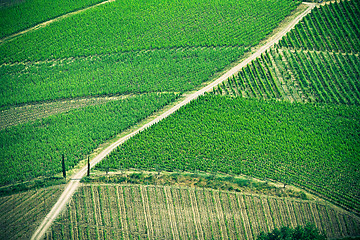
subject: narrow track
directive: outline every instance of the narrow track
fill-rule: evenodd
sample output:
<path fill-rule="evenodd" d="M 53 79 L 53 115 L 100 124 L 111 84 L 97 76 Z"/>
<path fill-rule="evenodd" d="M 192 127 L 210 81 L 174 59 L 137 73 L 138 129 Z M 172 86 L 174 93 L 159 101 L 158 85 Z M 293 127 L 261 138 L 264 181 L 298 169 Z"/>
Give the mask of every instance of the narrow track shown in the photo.
<path fill-rule="evenodd" d="M 267 43 L 246 59 L 231 69 L 213 82 L 201 89 L 187 96 L 184 100 L 151 121 L 129 134 L 121 138 L 103 151 L 92 160 L 90 164 L 92 168 L 120 145 L 135 135 L 164 119 L 176 111 L 183 106 L 196 99 L 207 92 L 211 92 L 213 88 L 239 71 L 249 63 L 258 57 L 276 43 L 316 6 L 316 4 L 307 4 L 308 6 L 306 10 L 289 23 L 283 30 L 279 32 L 269 41 Z M 33 235 L 31 239 L 42 239 L 50 226 L 60 213 L 72 196 L 78 187 L 80 183 L 81 178 L 85 176 L 87 172 L 87 168 L 86 166 L 79 171 L 79 172 L 75 174 L 67 185 L 63 193 Z"/>

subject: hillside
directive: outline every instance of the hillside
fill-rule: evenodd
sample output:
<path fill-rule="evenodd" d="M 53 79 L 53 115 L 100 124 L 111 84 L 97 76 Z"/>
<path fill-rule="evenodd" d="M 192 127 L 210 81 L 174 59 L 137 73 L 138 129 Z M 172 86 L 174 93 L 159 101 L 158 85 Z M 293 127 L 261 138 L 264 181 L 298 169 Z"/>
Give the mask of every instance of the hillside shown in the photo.
<path fill-rule="evenodd" d="M 101 185 L 85 185 L 75 194 L 67 210 L 54 225 L 51 231 L 47 234 L 46 239 L 134 239 L 247 239 L 254 239 L 262 231 L 271 231 L 274 227 L 304 225 L 309 222 L 314 224 L 321 231 L 325 231 L 330 239 L 348 236 L 360 236 L 360 220 L 320 202 L 306 201 L 240 193 L 235 193 L 214 190 L 157 186 L 129 185 Z"/>

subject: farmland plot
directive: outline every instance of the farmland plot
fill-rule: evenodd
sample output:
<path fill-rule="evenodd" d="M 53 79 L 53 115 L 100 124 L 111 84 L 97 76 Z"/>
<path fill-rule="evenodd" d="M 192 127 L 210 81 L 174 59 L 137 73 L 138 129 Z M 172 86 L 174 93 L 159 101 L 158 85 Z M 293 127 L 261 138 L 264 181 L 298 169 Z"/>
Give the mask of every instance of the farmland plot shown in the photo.
<path fill-rule="evenodd" d="M 11 34 L 24 30 L 37 24 L 64 14 L 93 5 L 100 2 L 102 2 L 105 0 L 79 0 L 75 2 L 70 0 L 57 1 L 41 0 L 33 0 L 31 1 L 20 1 L 17 3 L 12 3 L 13 1 L 9 1 L 11 3 L 4 4 L 5 6 L 0 6 L 0 27 L 0 39 Z"/>
<path fill-rule="evenodd" d="M 66 210 L 47 234 L 46 239 L 69 238 L 71 232 L 79 231 L 81 236 L 86 233 L 86 227 L 94 227 L 91 222 L 83 222 L 74 217 L 70 217 L 69 212 L 75 216 L 89 214 L 99 219 L 96 228 L 105 233 L 101 238 L 110 239 L 120 238 L 131 239 L 137 238 L 142 239 L 150 238 L 155 239 L 163 238 L 170 239 L 218 239 L 222 238 L 231 239 L 254 239 L 260 229 L 269 232 L 274 224 L 273 219 L 264 214 L 264 208 L 260 207 L 261 203 L 267 200 L 272 202 L 273 206 L 280 206 L 273 209 L 288 209 L 295 205 L 307 210 L 299 212 L 296 208 L 292 209 L 296 216 L 303 214 L 318 217 L 306 222 L 318 225 L 329 231 L 325 232 L 329 238 L 336 238 L 342 236 L 355 236 L 360 234 L 360 230 L 356 224 L 360 224 L 359 219 L 337 210 L 323 203 L 271 197 L 250 195 L 202 189 L 195 189 L 159 186 L 127 185 L 103 185 L 95 186 L 84 185 L 74 196 L 68 207 L 72 211 Z M 76 208 L 76 204 L 81 204 L 89 198 L 94 198 L 94 206 L 85 213 Z M 129 228 L 124 229 L 121 224 L 109 221 L 100 221 L 101 219 L 126 219 Z M 64 224 L 73 228 L 66 231 L 61 230 Z M 115 204 L 109 205 L 109 199 L 119 203 L 119 208 Z M 302 225 L 296 217 L 293 226 Z M 96 192 L 108 192 L 108 194 L 100 197 Z M 257 218 L 256 222 L 247 221 L 244 225 L 244 219 L 252 219 Z M 119 201 L 118 189 L 124 193 Z M 125 210 L 120 217 L 118 208 Z M 292 226 L 290 222 L 279 226 Z M 91 239 L 97 239 L 98 236 L 89 235 Z M 348 222 L 344 230 L 344 218 Z M 163 214 L 153 214 L 157 211 Z M 324 218 L 325 214 L 331 219 Z M 101 208 L 101 212 L 94 210 Z M 195 200 L 200 204 L 194 204 Z M 80 239 L 75 235 L 74 239 Z M 147 206 L 147 202 L 152 204 Z"/>
<path fill-rule="evenodd" d="M 359 166 L 360 144 L 357 136 L 359 132 L 359 107 L 343 105 L 305 104 L 282 102 L 264 101 L 208 95 L 200 98 L 181 109 L 168 118 L 124 143 L 105 160 L 98 165 L 98 169 L 113 168 L 162 169 L 170 171 L 177 170 L 233 173 L 273 179 L 287 183 L 295 184 L 317 193 L 343 206 L 359 211 L 359 182 L 360 177 L 357 171 Z"/>
<path fill-rule="evenodd" d="M 297 6 L 300 2 L 289 0 L 274 1 L 276 0 L 244 1 L 227 0 L 221 2 L 209 0 L 204 1 L 196 0 L 183 2 L 169 1 L 130 1 L 118 0 L 80 13 L 53 23 L 46 27 L 28 33 L 11 41 L 0 44 L 0 63 L 46 60 L 50 59 L 59 59 L 71 57 L 90 56 L 102 54 L 165 48 L 191 47 L 242 46 L 247 48 L 255 45 L 274 29 L 279 22 Z"/>
<path fill-rule="evenodd" d="M 293 102 L 320 102 L 336 104 L 360 105 L 360 88 L 359 84 L 360 74 L 360 63 L 359 52 L 360 40 L 358 31 L 360 24 L 358 17 L 359 1 L 341 1 L 343 2 L 329 4 L 315 9 L 309 14 L 286 35 L 280 41 L 277 45 L 252 62 L 237 74 L 221 85 L 214 89 L 213 93 L 225 95 L 229 94 L 249 98 L 286 100 Z"/>
<path fill-rule="evenodd" d="M 52 176 L 62 171 L 60 162 L 62 153 L 66 158 L 66 169 L 70 169 L 107 139 L 115 136 L 133 124 L 148 116 L 161 107 L 171 102 L 176 99 L 177 95 L 169 93 L 158 94 L 154 93 L 135 96 L 127 99 L 111 101 L 103 104 L 81 108 L 35 121 L 22 124 L 9 128 L 4 129 L 0 131 L 0 165 L 1 169 L 0 174 L 0 185 L 4 185 L 12 182 L 28 180 L 40 176 Z"/>
<path fill-rule="evenodd" d="M 35 228 L 41 222 L 58 198 L 62 192 L 63 187 L 61 186 L 47 188 L 29 191 L 4 197 L 0 197 L 0 239 L 29 239 Z"/>

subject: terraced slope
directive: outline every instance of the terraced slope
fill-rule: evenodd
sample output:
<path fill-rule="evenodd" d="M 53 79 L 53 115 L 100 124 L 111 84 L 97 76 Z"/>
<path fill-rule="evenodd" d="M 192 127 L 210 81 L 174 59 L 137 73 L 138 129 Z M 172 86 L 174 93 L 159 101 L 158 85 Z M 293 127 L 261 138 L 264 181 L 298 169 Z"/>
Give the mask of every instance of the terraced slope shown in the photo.
<path fill-rule="evenodd" d="M 88 185 L 80 188 L 70 203 L 68 208 L 47 234 L 46 239 L 173 239 L 254 239 L 262 231 L 268 232 L 276 227 L 287 226 L 294 227 L 308 223 L 312 223 L 330 238 L 337 238 L 360 235 L 360 220 L 321 202 L 305 201 L 239 193 L 233 193 L 213 190 L 156 186 L 130 185 Z"/>

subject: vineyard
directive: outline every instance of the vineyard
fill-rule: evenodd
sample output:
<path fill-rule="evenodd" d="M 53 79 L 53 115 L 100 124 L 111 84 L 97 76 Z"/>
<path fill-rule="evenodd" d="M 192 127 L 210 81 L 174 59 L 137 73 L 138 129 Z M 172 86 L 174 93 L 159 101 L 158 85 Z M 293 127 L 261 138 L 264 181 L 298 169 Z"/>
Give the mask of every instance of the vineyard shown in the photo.
<path fill-rule="evenodd" d="M 318 102 L 339 104 L 360 105 L 360 87 L 358 79 L 360 79 L 360 60 L 359 55 L 323 52 L 281 49 L 275 48 L 271 48 L 270 50 L 248 65 L 235 76 L 229 79 L 214 89 L 213 93 L 218 94 L 240 96 L 247 98 L 270 99 L 284 100 L 294 102 Z"/>
<path fill-rule="evenodd" d="M 247 98 L 286 100 L 293 102 L 318 102 L 338 104 L 360 105 L 360 87 L 359 83 L 360 75 L 360 67 L 359 49 L 360 45 L 359 30 L 359 1 L 343 1 L 339 3 L 327 4 L 321 8 L 316 8 L 280 40 L 279 44 L 274 47 L 249 64 L 235 76 L 213 90 L 214 94 L 241 96 Z"/>
<path fill-rule="evenodd" d="M 317 6 L 274 46 L 208 93 L 182 107 L 170 116 L 129 139 L 97 164 L 92 174 L 104 170 L 108 182 L 108 171 L 154 171 L 159 172 L 153 182 L 122 182 L 82 184 L 62 214 L 46 233 L 46 239 L 255 239 L 261 233 L 285 226 L 294 227 L 311 223 L 331 239 L 360 236 L 360 78 L 360 0 L 346 0 Z M 61 172 L 61 155 L 65 156 L 66 170 L 70 170 L 102 144 L 120 134 L 145 118 L 217 77 L 267 37 L 279 23 L 295 9 L 299 10 L 300 1 L 286 0 L 225 0 L 155 1 L 116 0 L 61 18 L 42 27 L 0 42 L 0 178 L 0 187 L 26 181 L 42 177 L 52 178 Z M 51 187 L 0 198 L 0 238 L 29 238 L 61 193 L 61 187 Z M 0 9 L 1 38 L 61 15 L 97 4 L 100 0 L 83 0 L 71 5 L 67 1 L 50 5 L 47 0 L 33 0 Z M 247 192 L 237 189 L 234 182 L 225 185 L 222 178 L 197 185 L 190 178 L 186 180 L 189 187 L 181 187 L 160 177 L 161 171 L 231 176 L 241 176 L 265 183 Z M 275 190 L 267 185 L 269 181 L 282 186 Z M 303 190 L 311 193 L 314 198 L 307 199 Z M 17 109 L 21 113 L 15 120 L 12 115 Z M 39 15 L 33 8 L 45 8 Z M 293 193 L 292 188 L 303 189 Z"/>
<path fill-rule="evenodd" d="M 63 153 L 66 157 L 66 169 L 70 169 L 91 152 L 108 139 L 115 136 L 132 125 L 151 114 L 159 108 L 170 103 L 176 99 L 177 95 L 168 93 L 169 94 L 148 94 L 112 101 L 98 105 L 84 107 L 60 114 L 47 117 L 33 122 L 29 122 L 5 129 L 0 131 L 0 172 L 0 185 L 27 180 L 40 176 L 52 176 L 57 173 L 61 172 L 61 157 Z"/>
<path fill-rule="evenodd" d="M 44 103 L 35 104 L 31 104 L 9 108 L 5 109 L 0 112 L 2 116 L 0 119 L 0 130 L 4 129 L 8 127 L 31 121 L 48 117 L 52 115 L 63 113 L 74 109 L 81 108 L 86 106 L 90 106 L 102 104 L 110 101 L 123 99 L 131 96 L 129 95 L 121 95 L 123 96 L 101 97 L 91 97 L 79 99 L 75 99 L 61 100 Z"/>
<path fill-rule="evenodd" d="M 275 1 L 261 0 L 252 2 L 231 0 L 221 1 L 187 1 L 183 3 L 175 1 L 125 1 L 119 0 L 106 3 L 56 20 L 44 26 L 0 42 L 0 108 L 2 112 L 23 106 L 39 104 L 47 104 L 62 100 L 67 101 L 81 98 L 135 95 L 127 100 L 121 100 L 74 109 L 50 113 L 44 118 L 33 119 L 29 122 L 15 120 L 21 124 L 15 126 L 7 124 L 0 131 L 1 164 L 0 185 L 22 181 L 41 176 L 51 176 L 61 171 L 61 155 L 65 154 L 67 170 L 71 168 L 105 141 L 110 139 L 155 111 L 173 101 L 181 94 L 194 89 L 212 79 L 230 64 L 238 60 L 248 50 L 269 35 L 274 28 L 299 5 L 298 1 L 287 0 Z M 100 2 L 83 0 L 76 4 L 51 5 L 52 9 L 32 18 L 24 17 L 23 22 L 13 17 L 14 28 L 4 35 L 15 31 L 17 20 L 21 29 L 26 28 L 24 22 L 33 25 L 45 20 Z M 32 2 L 20 3 L 1 9 L 11 15 L 23 11 L 25 16 L 29 12 L 35 15 L 31 4 L 45 3 L 46 0 L 36 0 Z M 4 122 L 13 120 L 4 114 Z"/>
<path fill-rule="evenodd" d="M 103 1 L 104 0 L 83 0 L 74 2 L 70 0 L 57 1 L 41 0 L 34 0 L 30 1 L 25 1 L 21 4 L 17 3 L 10 4 L 10 6 L 0 7 L 0 27 L 0 39 L 9 35 L 31 27 L 37 24 L 64 14 L 70 12 L 90 6 Z"/>
<path fill-rule="evenodd" d="M 290 0 L 277 1 L 273 0 L 245 1 L 228 0 L 224 1 L 202 0 L 194 0 L 181 3 L 174 1 L 126 1 L 120 0 L 108 3 L 55 22 L 44 28 L 33 31 L 0 45 L 0 63 L 35 61 L 51 59 L 59 59 L 71 57 L 90 56 L 102 54 L 154 49 L 186 47 L 242 46 L 246 48 L 253 46 L 266 37 L 278 24 L 287 15 L 300 3 Z"/>
<path fill-rule="evenodd" d="M 175 170 L 217 172 L 251 175 L 256 177 L 273 179 L 290 184 L 299 185 L 323 195 L 343 206 L 360 211 L 360 176 L 357 170 L 359 166 L 360 144 L 358 136 L 360 128 L 360 107 L 343 105 L 305 104 L 256 100 L 208 95 L 192 102 L 164 120 L 126 142 L 117 149 L 96 167 L 103 169 L 108 167 L 118 169 L 136 168 L 145 170 L 158 168 L 170 171 Z"/>
<path fill-rule="evenodd" d="M 3 91 L 0 92 L 0 106 L 6 106 L 32 102 L 38 102 L 58 99 L 82 97 L 98 95 L 105 96 L 116 94 L 143 93 L 152 92 L 181 92 L 188 91 L 208 80 L 215 73 L 222 70 L 244 53 L 243 48 L 233 47 L 221 47 L 217 48 L 192 48 L 145 51 L 136 51 L 83 58 L 73 58 L 33 63 L 23 63 L 0 66 L 0 86 Z"/>
<path fill-rule="evenodd" d="M 53 205 L 58 199 L 63 190 L 63 186 L 58 186 L 42 189 L 29 191 L 4 197 L 0 197 L 0 239 L 30 239 L 35 227 L 41 222 Z"/>
<path fill-rule="evenodd" d="M 360 224 L 359 219 L 319 202 L 270 197 L 261 195 L 251 195 L 213 190 L 156 186 L 132 185 L 88 185 L 80 188 L 73 198 L 67 209 L 47 234 L 46 239 L 244 239 L 253 240 L 262 231 L 268 232 L 277 227 L 288 226 L 293 227 L 310 223 L 314 224 L 319 230 L 325 232 L 329 238 L 338 238 L 350 236 L 358 236 L 360 232 Z"/>
<path fill-rule="evenodd" d="M 359 26 L 360 21 L 358 17 L 360 14 L 360 6 L 358 0 L 353 1 L 344 1 L 332 3 L 319 8 L 316 8 L 308 15 L 291 31 L 280 41 L 279 46 L 294 49 L 301 49 L 321 51 L 339 52 L 348 53 L 360 53 L 360 24 Z"/>

